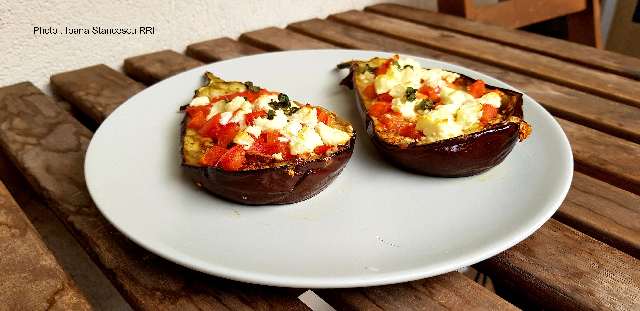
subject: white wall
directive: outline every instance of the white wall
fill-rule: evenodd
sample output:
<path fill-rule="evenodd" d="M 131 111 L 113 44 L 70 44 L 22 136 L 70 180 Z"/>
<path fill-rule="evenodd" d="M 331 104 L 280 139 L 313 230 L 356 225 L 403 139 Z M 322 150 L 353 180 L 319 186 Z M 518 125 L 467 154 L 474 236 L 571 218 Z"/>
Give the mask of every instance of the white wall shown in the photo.
<path fill-rule="evenodd" d="M 316 18 L 325 18 L 329 15 L 382 2 L 393 2 L 436 11 L 436 0 L 282 0 L 208 1 L 148 0 L 144 1 L 126 0 L 97 1 L 81 0 L 49 1 L 15 0 L 0 0 L 0 87 L 26 81 L 30 81 L 50 95 L 49 78 L 53 74 L 103 63 L 121 72 L 124 58 L 167 49 L 183 52 L 189 44 L 222 37 L 238 38 L 241 33 L 271 26 L 284 27 L 293 22 Z M 93 27 L 112 28 L 129 28 L 138 30 L 143 26 L 154 27 L 154 34 L 111 35 L 107 34 L 65 34 L 65 28 L 85 28 L 91 32 Z M 57 34 L 46 34 L 34 33 L 34 27 L 57 29 Z"/>

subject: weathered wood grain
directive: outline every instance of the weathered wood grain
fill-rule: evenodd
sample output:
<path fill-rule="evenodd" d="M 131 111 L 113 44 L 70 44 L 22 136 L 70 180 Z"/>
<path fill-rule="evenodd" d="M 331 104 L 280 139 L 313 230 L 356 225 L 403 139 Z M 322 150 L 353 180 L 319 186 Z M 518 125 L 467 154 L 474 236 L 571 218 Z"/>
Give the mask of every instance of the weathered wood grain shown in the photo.
<path fill-rule="evenodd" d="M 57 105 L 52 100 L 29 82 L 0 88 L 0 141 L 4 149 L 32 186 L 45 200 L 133 308 L 148 310 L 179 309 L 272 309 L 309 310 L 303 303 L 285 289 L 253 285 L 221 279 L 194 271 L 169 262 L 145 250 L 122 235 L 105 219 L 94 205 L 86 188 L 83 172 L 84 156 L 92 133 Z"/>
<path fill-rule="evenodd" d="M 256 54 L 263 53 L 264 51 L 258 48 L 225 37 L 188 45 L 185 54 L 190 57 L 194 58 L 203 62 L 207 63 Z"/>
<path fill-rule="evenodd" d="M 496 282 L 508 287 L 518 295 L 536 303 L 544 309 L 575 310 L 638 310 L 640 306 L 640 261 L 624 253 L 551 219 L 532 235 L 520 243 L 502 253 L 475 265 L 474 268 L 489 276 Z"/>
<path fill-rule="evenodd" d="M 420 45 L 483 62 L 538 78 L 637 107 L 640 107 L 640 81 L 635 80 L 569 63 L 550 57 L 496 43 L 467 36 L 454 32 L 442 30 L 376 14 L 358 11 L 345 12 L 328 17 L 332 20 L 358 27 Z"/>
<path fill-rule="evenodd" d="M 564 40 L 544 36 L 526 31 L 506 29 L 502 27 L 481 22 L 469 20 L 456 16 L 446 15 L 396 4 L 385 3 L 366 7 L 365 11 L 371 12 L 434 27 L 453 31 L 515 47 L 575 63 L 592 68 L 613 73 L 640 81 L 640 59 L 613 52 L 586 46 Z"/>
<path fill-rule="evenodd" d="M 553 218 L 607 244 L 612 246 L 640 260 L 640 196 L 631 193 L 580 173 L 575 172 L 571 187 L 566 198 Z"/>
<path fill-rule="evenodd" d="M 0 183 L 0 305 L 2 310 L 94 310 L 67 273 L 58 263 L 26 216 L 14 200 L 2 182 Z"/>
<path fill-rule="evenodd" d="M 292 31 L 275 27 L 270 27 L 250 32 L 244 33 L 239 37 L 239 41 L 249 44 L 266 51 L 298 50 L 303 49 L 333 49 L 337 46 L 306 36 L 304 36 Z"/>
<path fill-rule="evenodd" d="M 420 280 L 398 284 L 372 287 L 335 290 L 313 290 L 323 299 L 338 310 L 520 310 L 460 273 L 452 272 L 446 274 Z"/>
<path fill-rule="evenodd" d="M 105 65 L 94 66 L 58 74 L 53 75 L 50 79 L 51 85 L 54 91 L 66 100 L 77 107 L 94 121 L 100 123 L 111 113 L 125 101 L 145 88 L 141 83 L 137 82 L 123 74 L 116 71 Z"/>
<path fill-rule="evenodd" d="M 291 24 L 287 28 L 342 47 L 378 51 L 385 51 L 428 58 L 448 62 L 481 72 L 494 77 L 514 87 L 528 95 L 540 103 L 553 114 L 571 121 L 629 140 L 640 143 L 640 110 L 632 107 L 566 87 L 475 61 L 429 49 L 392 38 L 327 20 L 314 19 Z"/>
<path fill-rule="evenodd" d="M 140 82 L 150 85 L 184 71 L 204 65 L 204 63 L 197 60 L 171 50 L 166 50 L 157 52 L 128 58 L 124 60 L 124 69 L 127 74 Z"/>

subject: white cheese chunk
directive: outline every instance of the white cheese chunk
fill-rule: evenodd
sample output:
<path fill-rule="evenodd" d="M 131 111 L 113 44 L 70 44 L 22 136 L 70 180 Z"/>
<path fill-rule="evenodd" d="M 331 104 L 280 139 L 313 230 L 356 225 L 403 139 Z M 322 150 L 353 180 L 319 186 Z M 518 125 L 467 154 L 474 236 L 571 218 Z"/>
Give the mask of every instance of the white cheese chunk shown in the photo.
<path fill-rule="evenodd" d="M 204 96 L 193 98 L 189 105 L 190 107 L 194 107 L 207 105 L 210 104 L 210 100 L 208 97 Z"/>
<path fill-rule="evenodd" d="M 254 139 L 247 132 L 241 131 L 234 137 L 233 142 L 239 145 L 243 145 L 245 150 L 247 150 L 251 147 L 254 142 Z"/>
<path fill-rule="evenodd" d="M 300 123 L 312 128 L 315 128 L 318 122 L 317 119 L 317 109 L 308 107 L 305 106 L 300 109 L 291 115 L 290 118 L 291 121 Z"/>
<path fill-rule="evenodd" d="M 295 155 L 312 152 L 316 147 L 323 145 L 323 142 L 319 134 L 313 129 L 305 125 L 299 132 L 297 136 L 291 137 L 289 142 L 291 154 Z"/>
<path fill-rule="evenodd" d="M 500 95 L 496 92 L 489 92 L 476 100 L 478 103 L 483 104 L 488 104 L 496 108 L 500 108 L 501 104 L 501 99 Z"/>
<path fill-rule="evenodd" d="M 317 133 L 318 133 L 322 140 L 325 145 L 338 145 L 345 144 L 350 138 L 349 134 L 345 132 L 338 129 L 333 128 L 323 123 L 318 123 L 315 129 Z"/>

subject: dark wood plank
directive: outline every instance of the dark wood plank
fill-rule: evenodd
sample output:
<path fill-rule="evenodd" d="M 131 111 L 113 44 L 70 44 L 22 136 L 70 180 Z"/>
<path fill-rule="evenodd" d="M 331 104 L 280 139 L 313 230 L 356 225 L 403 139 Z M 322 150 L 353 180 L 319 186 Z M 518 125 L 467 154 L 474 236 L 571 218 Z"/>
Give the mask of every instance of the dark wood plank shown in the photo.
<path fill-rule="evenodd" d="M 483 62 L 569 87 L 640 108 L 640 81 L 635 80 L 569 63 L 550 57 L 463 35 L 454 32 L 436 29 L 426 26 L 367 12 L 355 11 L 351 11 L 343 13 L 331 15 L 330 19 L 416 44 Z"/>
<path fill-rule="evenodd" d="M 509 288 L 519 296 L 524 297 L 546 309 L 573 310 L 640 310 L 640 261 L 605 244 L 597 241 L 552 219 L 532 235 L 520 243 L 502 253 L 475 265 L 474 268 L 491 277 L 494 282 Z"/>
<path fill-rule="evenodd" d="M 94 310 L 67 273 L 59 264 L 29 220 L 14 200 L 2 182 L 0 182 L 0 281 L 0 305 L 7 310 Z"/>
<path fill-rule="evenodd" d="M 446 15 L 396 4 L 378 4 L 364 8 L 366 11 L 410 21 L 416 23 L 453 31 L 515 47 L 575 63 L 592 68 L 613 73 L 640 81 L 640 59 L 608 51 L 585 46 L 564 40 L 547 37 L 537 34 L 520 30 L 512 30 L 502 27 L 465 19 L 457 16 Z"/>
<path fill-rule="evenodd" d="M 132 307 L 139 309 L 227 309 L 231 310 L 250 309 L 272 309 L 309 310 L 302 302 L 285 289 L 254 285 L 226 280 L 196 272 L 165 260 L 145 250 L 123 236 L 105 219 L 94 205 L 86 188 L 83 172 L 84 156 L 92 133 L 57 105 L 47 96 L 30 83 L 21 83 L 0 89 L 0 141 L 4 149 L 32 186 L 45 200 L 85 249 Z"/>
<path fill-rule="evenodd" d="M 618 249 L 640 260 L 640 196 L 636 195 L 580 173 L 575 172 L 571 187 L 566 198 L 553 218 L 569 226 Z"/>
<path fill-rule="evenodd" d="M 573 153 L 576 171 L 581 172 L 636 194 L 640 194 L 640 161 L 637 159 L 640 154 L 640 145 L 623 140 L 600 132 L 562 119 L 556 118 L 556 119 L 569 139 Z"/>
<path fill-rule="evenodd" d="M 111 113 L 125 101 L 146 87 L 121 73 L 116 71 L 105 65 L 97 65 L 90 67 L 53 75 L 50 79 L 51 85 L 54 91 L 70 103 L 77 107 L 94 121 L 100 123 Z"/>
<path fill-rule="evenodd" d="M 572 121 L 640 144 L 640 110 L 629 106 L 569 88 L 475 61 L 444 53 L 345 25 L 326 20 L 314 19 L 288 25 L 289 29 L 323 40 L 342 47 L 369 50 L 387 51 L 397 53 L 420 56 L 443 61 L 458 65 L 481 72 L 499 79 L 511 85 L 530 96 L 541 104 L 553 114 Z"/>
<path fill-rule="evenodd" d="M 472 19 L 512 29 L 518 28 L 566 15 L 583 11 L 587 8 L 584 0 L 519 0 L 515 1 L 507 1 L 475 8 Z"/>
<path fill-rule="evenodd" d="M 250 32 L 244 33 L 239 37 L 239 41 L 249 44 L 266 51 L 298 50 L 303 49 L 333 49 L 337 47 L 334 45 L 302 35 L 292 31 L 275 27 L 270 27 Z"/>
<path fill-rule="evenodd" d="M 421 280 L 391 285 L 335 290 L 313 290 L 328 303 L 338 310 L 520 310 L 514 306 L 503 300 L 490 291 L 468 278 L 457 272 L 453 272 Z"/>
<path fill-rule="evenodd" d="M 204 65 L 204 63 L 197 60 L 171 50 L 165 50 L 157 52 L 133 57 L 125 59 L 124 64 L 124 69 L 127 74 L 140 82 L 150 85 L 184 71 Z"/>
<path fill-rule="evenodd" d="M 190 57 L 197 59 L 203 62 L 207 63 L 256 54 L 263 53 L 264 51 L 255 47 L 245 44 L 229 38 L 224 37 L 217 39 L 191 44 L 187 48 L 185 54 Z"/>

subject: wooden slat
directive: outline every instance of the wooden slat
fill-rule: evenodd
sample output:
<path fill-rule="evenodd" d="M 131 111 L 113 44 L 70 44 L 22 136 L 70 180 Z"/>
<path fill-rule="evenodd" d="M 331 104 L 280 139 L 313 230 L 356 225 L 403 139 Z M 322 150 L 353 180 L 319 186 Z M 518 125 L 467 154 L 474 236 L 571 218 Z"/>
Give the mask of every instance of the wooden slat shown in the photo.
<path fill-rule="evenodd" d="M 93 203 L 87 190 L 83 174 L 83 160 L 92 133 L 57 105 L 52 100 L 30 83 L 25 82 L 0 89 L 0 143 L 32 186 L 39 193 L 72 233 L 133 308 L 154 310 L 175 308 L 188 309 L 272 309 L 309 310 L 303 303 L 285 289 L 253 285 L 221 279 L 194 271 L 169 262 L 143 249 L 119 233 L 101 214 Z"/>
<path fill-rule="evenodd" d="M 484 73 L 499 79 L 515 87 L 543 105 L 552 113 L 568 120 L 629 140 L 640 143 L 640 110 L 635 108 L 545 81 L 533 78 L 475 61 L 451 55 L 384 36 L 330 21 L 317 19 L 290 24 L 289 29 L 323 40 L 342 47 L 369 50 L 377 50 L 419 56 L 443 61 L 458 65 Z"/>
<path fill-rule="evenodd" d="M 334 45 L 299 34 L 288 30 L 275 27 L 271 27 L 263 29 L 250 32 L 244 33 L 239 37 L 239 41 L 252 45 L 266 51 L 298 50 L 303 49 L 328 49 L 337 48 Z"/>
<path fill-rule="evenodd" d="M 457 272 L 452 272 L 446 274 L 415 281 L 392 285 L 334 290 L 313 290 L 329 304 L 338 310 L 519 310 L 518 308 L 503 300 L 490 291 L 468 278 Z"/>
<path fill-rule="evenodd" d="M 124 69 L 127 74 L 137 80 L 148 85 L 152 85 L 159 81 L 184 71 L 204 65 L 202 62 L 171 50 L 165 50 L 163 51 L 137 56 L 125 59 L 124 64 Z"/>
<path fill-rule="evenodd" d="M 94 310 L 67 273 L 59 264 L 27 217 L 14 200 L 2 182 L 0 182 L 0 303 L 0 309 L 9 310 Z"/>
<path fill-rule="evenodd" d="M 50 79 L 51 85 L 54 91 L 66 100 L 77 107 L 94 121 L 100 123 L 121 104 L 128 99 L 145 88 L 141 83 L 137 82 L 123 74 L 112 69 L 105 65 L 98 65 L 86 68 L 53 75 Z"/>
<path fill-rule="evenodd" d="M 640 310 L 640 261 L 605 244 L 597 241 L 552 219 L 524 241 L 509 249 L 489 259 L 474 265 L 474 268 L 491 277 L 494 282 L 508 287 L 520 296 L 525 297 L 546 309 L 573 310 Z"/>
<path fill-rule="evenodd" d="M 571 62 L 592 68 L 613 73 L 640 81 L 640 59 L 605 50 L 598 49 L 567 41 L 520 30 L 510 30 L 502 27 L 465 19 L 457 16 L 446 15 L 396 4 L 378 4 L 364 8 L 366 11 L 406 20 L 420 24 L 453 31 L 519 48 Z"/>
<path fill-rule="evenodd" d="M 185 54 L 190 57 L 197 59 L 203 62 L 207 63 L 256 54 L 263 53 L 264 51 L 255 47 L 245 44 L 229 38 L 220 38 L 217 39 L 206 41 L 189 45 L 186 50 Z"/>
<path fill-rule="evenodd" d="M 635 80 L 569 63 L 549 57 L 448 31 L 439 30 L 405 21 L 366 12 L 353 11 L 329 16 L 330 19 L 417 44 L 487 63 L 566 86 L 640 108 L 640 81 Z"/>
<path fill-rule="evenodd" d="M 553 218 L 607 244 L 612 246 L 640 260 L 640 196 L 636 195 L 580 173 L 575 172 L 571 187 L 566 198 Z"/>
<path fill-rule="evenodd" d="M 636 194 L 640 194 L 640 162 L 638 157 L 640 154 L 640 145 L 626 141 L 562 119 L 556 118 L 569 140 L 572 148 L 576 170 L 594 177 Z"/>

